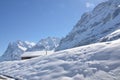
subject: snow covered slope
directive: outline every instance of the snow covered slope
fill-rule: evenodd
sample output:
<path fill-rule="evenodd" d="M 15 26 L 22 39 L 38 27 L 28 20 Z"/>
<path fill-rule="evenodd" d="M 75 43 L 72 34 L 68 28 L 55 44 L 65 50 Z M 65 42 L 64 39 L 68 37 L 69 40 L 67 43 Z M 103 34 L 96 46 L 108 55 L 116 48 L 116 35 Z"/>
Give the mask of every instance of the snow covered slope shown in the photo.
<path fill-rule="evenodd" d="M 74 27 L 70 33 L 64 38 L 61 40 L 60 44 L 56 50 L 56 51 L 61 50 L 62 50 L 75 47 L 89 44 L 102 41 L 106 41 L 118 39 L 120 38 L 120 31 L 119 34 L 117 30 L 117 35 L 113 36 L 109 34 L 113 34 L 111 33 L 116 32 L 116 30 L 120 29 L 120 0 L 109 0 L 106 2 L 101 3 L 97 6 L 96 6 L 92 12 L 88 12 L 82 15 L 81 19 L 80 20 Z"/>
<path fill-rule="evenodd" d="M 28 60 L 20 61 L 13 61 L 1 62 L 0 65 L 0 73 L 3 74 L 9 75 L 13 77 L 18 78 L 22 80 L 120 80 L 120 44 L 120 39 L 116 40 L 113 41 L 97 43 L 89 45 L 78 47 L 61 51 L 55 53 L 51 55 L 45 56 L 40 57 Z"/>
<path fill-rule="evenodd" d="M 41 39 L 34 47 L 30 48 L 29 47 L 27 51 L 30 51 L 28 52 L 32 51 L 36 51 L 49 50 L 53 50 L 57 47 L 58 47 L 60 40 L 60 38 L 52 37 L 48 37 L 44 39 Z"/>
<path fill-rule="evenodd" d="M 19 41 L 9 43 L 8 47 L 4 54 L 0 57 L 0 61 L 4 61 L 13 60 L 19 60 L 22 58 L 19 56 L 22 56 L 20 55 L 24 53 L 22 52 L 24 52 L 29 48 L 33 47 L 35 44 L 36 43 L 26 41 L 22 41 L 18 40 Z"/>
<path fill-rule="evenodd" d="M 17 79 L 10 78 L 6 76 L 2 75 L 0 75 L 0 80 L 15 80 Z"/>

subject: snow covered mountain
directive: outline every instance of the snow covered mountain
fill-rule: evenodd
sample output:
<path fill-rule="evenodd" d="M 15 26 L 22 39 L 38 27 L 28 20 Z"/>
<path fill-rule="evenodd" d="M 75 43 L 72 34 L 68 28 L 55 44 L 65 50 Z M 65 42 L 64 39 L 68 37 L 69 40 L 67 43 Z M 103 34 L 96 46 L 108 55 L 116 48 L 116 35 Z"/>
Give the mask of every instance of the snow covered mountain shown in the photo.
<path fill-rule="evenodd" d="M 0 62 L 0 74 L 7 75 L 22 80 L 120 80 L 120 4 L 120 0 L 109 0 L 109 1 L 99 4 L 92 12 L 86 13 L 82 16 L 80 21 L 78 23 L 73 29 L 65 38 L 61 40 L 59 47 L 55 50 L 60 50 L 62 51 L 53 52 L 52 54 L 35 58 L 34 58 L 27 60 L 14 61 Z M 31 53 L 37 54 L 38 50 L 42 50 L 46 49 L 48 50 L 55 49 L 50 47 L 49 46 L 49 42 L 48 44 L 46 39 L 39 42 L 34 46 L 32 47 L 27 50 L 31 49 Z M 19 50 L 25 50 L 26 48 L 22 46 L 23 47 Z M 33 47 L 37 46 L 37 49 Z M 55 41 L 52 38 L 53 42 Z M 50 40 L 50 44 L 51 46 L 51 42 Z M 61 50 L 63 49 L 67 49 L 65 50 Z M 75 47 L 76 48 L 71 48 L 73 47 Z M 66 48 L 70 48 L 71 49 L 68 49 Z M 58 46 L 57 44 L 56 47 Z"/>
<path fill-rule="evenodd" d="M 92 10 L 94 11 L 90 12 L 84 13 L 81 18 L 78 22 L 74 27 L 70 33 L 64 38 L 61 41 L 57 49 L 56 50 L 56 51 L 61 50 L 62 50 L 75 47 L 89 44 L 99 42 L 105 41 L 109 41 L 113 40 L 118 39 L 120 38 L 120 0 L 108 0 L 108 1 L 101 3 Z"/>
<path fill-rule="evenodd" d="M 11 76 L 17 78 L 21 80 L 120 80 L 120 44 L 120 39 L 117 40 L 106 42 L 97 43 L 89 45 L 73 48 L 57 52 L 56 52 L 51 55 L 43 56 L 35 58 L 28 60 L 17 61 L 1 62 L 0 65 L 0 73 L 3 74 Z"/>
<path fill-rule="evenodd" d="M 44 39 L 41 39 L 36 45 L 31 48 L 28 48 L 27 50 L 28 52 L 32 51 L 36 51 L 49 50 L 53 50 L 57 47 L 58 47 L 60 40 L 60 38 L 52 37 L 48 37 Z"/>
<path fill-rule="evenodd" d="M 44 50 L 54 51 L 55 48 L 59 45 L 60 39 L 55 37 L 47 37 L 49 38 L 41 39 L 36 45 L 36 43 L 25 41 L 20 41 L 20 40 L 15 42 L 9 43 L 8 47 L 4 54 L 0 57 L 0 61 L 4 61 L 15 60 L 20 60 L 21 59 L 21 55 L 25 52 L 38 51 L 46 51 Z"/>
<path fill-rule="evenodd" d="M 29 48 L 33 47 L 35 44 L 36 43 L 26 41 L 22 41 L 18 40 L 19 41 L 9 43 L 8 47 L 3 55 L 1 56 L 0 61 L 4 61 L 13 60 L 19 60 L 22 58 L 19 56 L 22 56 L 20 55 L 24 53 L 22 52 L 24 52 Z"/>

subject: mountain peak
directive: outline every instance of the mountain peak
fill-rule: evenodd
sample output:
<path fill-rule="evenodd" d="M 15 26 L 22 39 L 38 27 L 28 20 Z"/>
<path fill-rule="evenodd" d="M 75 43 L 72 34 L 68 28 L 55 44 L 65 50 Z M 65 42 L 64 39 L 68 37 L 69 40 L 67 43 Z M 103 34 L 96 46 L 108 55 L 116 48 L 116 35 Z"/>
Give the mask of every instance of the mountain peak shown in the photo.
<path fill-rule="evenodd" d="M 14 42 L 10 42 L 7 49 L 6 50 L 2 56 L 1 55 L 0 61 L 4 61 L 15 60 L 20 60 L 21 59 L 21 55 L 25 52 L 36 51 L 40 51 L 47 50 L 52 51 L 59 45 L 60 39 L 61 38 L 52 37 L 48 37 L 44 39 L 42 39 L 37 43 L 26 41 L 24 41 L 18 40 Z"/>
<path fill-rule="evenodd" d="M 84 45 L 86 45 L 101 41 L 108 41 L 109 34 L 114 33 L 114 31 L 118 30 L 119 29 L 120 29 L 120 0 L 108 0 L 110 1 L 103 2 L 97 5 L 93 10 L 94 11 L 88 12 L 83 14 L 81 18 L 78 22 L 73 28 L 71 32 L 64 38 L 61 40 L 59 45 L 56 49 L 56 51 L 76 47 Z M 118 39 L 120 35 L 114 35 L 117 36 L 113 39 L 112 37 L 110 40 Z M 103 38 L 105 37 L 107 36 L 107 38 Z M 103 39 L 105 40 L 100 40 Z"/>
<path fill-rule="evenodd" d="M 3 55 L 1 57 L 0 61 L 4 61 L 13 60 L 17 60 L 21 59 L 20 55 L 24 53 L 22 52 L 24 52 L 28 49 L 26 48 L 31 48 L 33 45 L 33 41 L 30 45 L 30 42 L 27 43 L 23 41 L 19 40 L 18 40 L 14 42 L 11 42 L 9 43 L 7 48 Z M 28 45 L 28 43 L 29 43 L 29 44 Z"/>
<path fill-rule="evenodd" d="M 34 47 L 30 48 L 29 47 L 27 51 L 35 51 L 48 50 L 53 50 L 59 45 L 60 39 L 61 38 L 53 37 L 48 37 L 44 39 L 41 39 Z"/>

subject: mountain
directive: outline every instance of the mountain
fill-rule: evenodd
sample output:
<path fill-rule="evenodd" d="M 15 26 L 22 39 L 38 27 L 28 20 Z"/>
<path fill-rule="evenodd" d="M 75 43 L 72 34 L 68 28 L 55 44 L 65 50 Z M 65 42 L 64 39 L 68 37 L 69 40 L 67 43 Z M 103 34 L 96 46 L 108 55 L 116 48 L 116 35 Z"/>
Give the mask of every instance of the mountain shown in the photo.
<path fill-rule="evenodd" d="M 19 41 L 9 43 L 8 47 L 5 52 L 0 58 L 0 61 L 5 61 L 16 60 L 20 60 L 21 59 L 21 55 L 26 52 L 37 51 L 46 51 L 44 50 L 54 51 L 57 46 L 59 45 L 60 39 L 55 37 L 47 37 L 49 38 L 42 39 L 37 43 L 30 42 L 26 41 L 22 41 L 18 40 Z"/>
<path fill-rule="evenodd" d="M 16 78 L 20 80 L 120 80 L 120 9 L 120 1 L 118 0 L 109 0 L 109 1 L 99 4 L 92 12 L 86 13 L 82 16 L 80 21 L 78 23 L 73 29 L 66 37 L 61 40 L 60 44 L 57 48 L 56 50 L 60 50 L 62 51 L 56 51 L 49 55 L 36 57 L 28 60 L 0 62 L 0 71 L 1 75 L 8 75 L 12 77 Z M 38 45 L 37 47 L 40 46 L 36 51 L 35 47 L 34 49 L 30 48 L 31 49 L 31 53 L 37 54 L 38 50 L 42 50 L 44 49 L 51 50 L 51 48 L 50 47 L 46 47 L 47 43 L 45 40 L 41 41 L 37 43 L 34 47 Z M 26 49 L 24 48 L 20 48 L 24 50 Z M 67 50 L 61 50 L 65 48 Z M 41 47 L 43 45 L 42 49 L 40 49 Z M 71 48 L 73 47 L 75 47 L 76 48 Z M 71 49 L 68 49 L 66 48 L 70 48 Z"/>
<path fill-rule="evenodd" d="M 51 55 L 43 56 L 42 56 L 24 61 L 17 61 L 1 62 L 0 65 L 0 73 L 2 73 L 4 75 L 8 75 L 12 77 L 14 77 L 20 80 L 120 80 L 120 44 L 120 39 L 117 40 L 106 42 L 97 43 L 89 45 L 73 48 L 61 51 L 56 52 Z"/>
<path fill-rule="evenodd" d="M 38 51 L 47 50 L 52 51 L 50 50 L 55 50 L 56 47 L 58 47 L 60 40 L 60 38 L 52 37 L 48 37 L 44 39 L 41 39 L 36 45 L 32 47 L 27 49 L 28 52 L 33 51 Z"/>
<path fill-rule="evenodd" d="M 56 49 L 56 51 L 62 50 L 75 47 L 80 46 L 87 45 L 93 43 L 100 42 L 104 42 L 113 40 L 118 39 L 120 38 L 120 0 L 108 0 L 108 1 L 101 3 L 92 10 L 94 11 L 84 13 L 81 17 L 81 18 L 78 22 L 73 28 L 71 32 L 64 38 L 61 40 L 59 45 Z"/>
<path fill-rule="evenodd" d="M 35 44 L 36 43 L 26 41 L 22 41 L 18 40 L 19 41 L 9 43 L 8 47 L 3 55 L 1 56 L 0 61 L 4 61 L 15 60 L 19 60 L 22 58 L 19 56 L 22 56 L 20 55 L 24 53 L 22 52 L 24 52 L 29 48 L 33 47 Z"/>

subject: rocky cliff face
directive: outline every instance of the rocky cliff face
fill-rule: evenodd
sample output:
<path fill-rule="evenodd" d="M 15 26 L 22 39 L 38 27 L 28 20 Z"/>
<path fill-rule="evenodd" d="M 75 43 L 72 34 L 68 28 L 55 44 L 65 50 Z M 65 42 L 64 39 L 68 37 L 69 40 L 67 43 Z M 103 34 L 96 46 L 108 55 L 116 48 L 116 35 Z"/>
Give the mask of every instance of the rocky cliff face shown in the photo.
<path fill-rule="evenodd" d="M 119 31 L 120 27 L 120 0 L 111 0 L 101 3 L 93 9 L 93 11 L 85 13 L 81 16 L 81 18 L 78 22 L 74 27 L 70 33 L 64 38 L 61 41 L 59 45 L 56 49 L 56 51 L 61 50 L 62 50 L 75 47 L 89 44 L 97 42 L 106 41 L 114 40 L 120 38 L 120 29 Z"/>
<path fill-rule="evenodd" d="M 28 51 L 36 51 L 49 50 L 55 50 L 56 47 L 58 47 L 60 40 L 60 38 L 52 37 L 47 37 L 49 38 L 42 39 L 33 47 L 32 48 L 28 48 L 27 52 Z"/>
<path fill-rule="evenodd" d="M 28 49 L 26 48 L 30 48 L 34 46 L 36 44 L 32 42 L 22 41 L 19 40 L 19 41 L 9 43 L 8 47 L 3 55 L 1 56 L 0 61 L 4 61 L 15 60 L 20 60 L 21 58 L 21 54 L 23 54 L 23 52 L 24 52 Z"/>
<path fill-rule="evenodd" d="M 30 42 L 26 41 L 19 41 L 21 40 L 18 41 L 9 43 L 8 47 L 5 52 L 0 58 L 0 61 L 7 61 L 16 60 L 20 60 L 21 59 L 21 55 L 25 52 L 38 51 L 48 50 L 51 51 L 55 50 L 55 48 L 59 45 L 60 39 L 55 37 L 47 37 L 49 38 L 42 39 L 37 43 Z"/>

